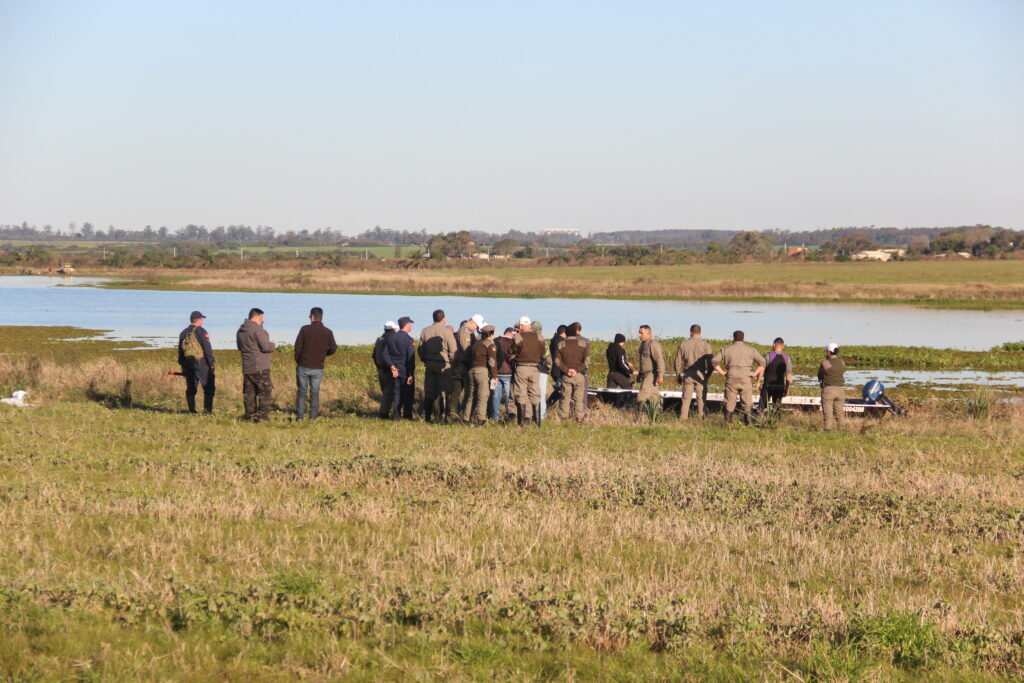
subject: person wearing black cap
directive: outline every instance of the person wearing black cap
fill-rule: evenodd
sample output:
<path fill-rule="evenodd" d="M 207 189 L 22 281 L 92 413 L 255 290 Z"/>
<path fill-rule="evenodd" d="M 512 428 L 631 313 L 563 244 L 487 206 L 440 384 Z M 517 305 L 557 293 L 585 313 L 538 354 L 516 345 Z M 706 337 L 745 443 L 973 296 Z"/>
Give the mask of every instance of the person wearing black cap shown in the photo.
<path fill-rule="evenodd" d="M 215 391 L 215 361 L 208 333 L 203 327 L 205 317 L 200 311 L 193 311 L 190 315 L 190 325 L 179 334 L 178 351 L 178 362 L 186 381 L 186 402 L 189 413 L 196 414 L 196 396 L 200 385 L 203 390 L 204 412 L 210 415 L 213 411 L 213 402 Z"/>
<path fill-rule="evenodd" d="M 397 420 L 403 418 L 411 420 L 413 416 L 414 378 L 416 353 L 414 341 L 410 334 L 414 322 L 411 318 L 404 316 L 398 319 L 399 330 L 388 337 L 381 354 L 384 361 L 390 369 L 393 386 L 393 400 L 391 410 L 391 420 Z"/>

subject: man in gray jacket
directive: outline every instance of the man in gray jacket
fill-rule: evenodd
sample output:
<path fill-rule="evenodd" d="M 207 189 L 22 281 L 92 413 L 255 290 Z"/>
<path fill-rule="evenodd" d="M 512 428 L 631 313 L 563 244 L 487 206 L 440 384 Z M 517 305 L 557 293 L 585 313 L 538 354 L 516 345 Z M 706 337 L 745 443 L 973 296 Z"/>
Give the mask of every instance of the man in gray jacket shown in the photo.
<path fill-rule="evenodd" d="M 241 354 L 243 375 L 243 396 L 245 411 L 245 419 L 253 422 L 266 421 L 269 417 L 272 390 L 271 375 L 271 355 L 275 347 L 263 325 L 265 317 L 262 309 L 254 308 L 249 311 L 248 318 L 240 327 L 236 335 L 236 345 Z"/>

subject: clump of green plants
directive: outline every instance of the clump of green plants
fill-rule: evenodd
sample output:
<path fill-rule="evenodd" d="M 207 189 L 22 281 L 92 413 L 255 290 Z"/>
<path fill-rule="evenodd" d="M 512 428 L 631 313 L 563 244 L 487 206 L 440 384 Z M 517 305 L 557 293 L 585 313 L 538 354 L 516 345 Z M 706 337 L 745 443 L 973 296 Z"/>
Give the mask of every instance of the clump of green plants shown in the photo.
<path fill-rule="evenodd" d="M 997 400 L 991 389 L 980 385 L 971 395 L 964 399 L 962 405 L 964 413 L 970 418 L 978 420 L 988 418 L 992 413 L 996 405 Z"/>

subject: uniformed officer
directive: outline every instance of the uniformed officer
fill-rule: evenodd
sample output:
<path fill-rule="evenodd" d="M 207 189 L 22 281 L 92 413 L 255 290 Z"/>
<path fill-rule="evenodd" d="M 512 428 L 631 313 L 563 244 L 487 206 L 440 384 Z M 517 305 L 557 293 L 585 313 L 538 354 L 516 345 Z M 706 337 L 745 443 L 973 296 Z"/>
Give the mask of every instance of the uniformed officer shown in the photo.
<path fill-rule="evenodd" d="M 831 341 L 825 348 L 825 358 L 821 363 L 817 374 L 821 387 L 821 399 L 825 431 L 842 426 L 845 414 L 844 375 L 846 369 L 845 362 L 839 356 L 839 346 Z"/>
<path fill-rule="evenodd" d="M 680 343 L 674 359 L 674 372 L 679 375 L 679 381 L 682 386 L 682 401 L 680 411 L 680 419 L 688 419 L 691 402 L 695 397 L 698 417 L 704 418 L 704 396 L 710 372 L 709 363 L 713 352 L 708 342 L 702 339 L 702 328 L 698 323 L 690 326 L 690 337 Z"/>
<path fill-rule="evenodd" d="M 388 337 L 382 352 L 382 358 L 390 369 L 393 386 L 393 399 L 391 413 L 391 420 L 413 419 L 413 406 L 415 363 L 416 356 L 415 343 L 410 334 L 414 321 L 408 317 L 400 317 L 397 324 L 399 329 Z"/>
<path fill-rule="evenodd" d="M 738 330 L 733 333 L 733 343 L 720 350 L 712 360 L 715 370 L 726 378 L 725 395 L 725 420 L 727 424 L 731 423 L 738 399 L 743 413 L 744 424 L 749 424 L 753 397 L 752 379 L 761 375 L 765 364 L 764 358 L 752 347 L 744 344 L 744 331 Z M 757 369 L 751 373 L 751 365 L 756 365 Z"/>
<path fill-rule="evenodd" d="M 470 319 L 463 322 L 455 335 L 456 341 L 456 351 L 452 361 L 452 386 L 450 399 L 446 408 L 449 414 L 453 411 L 464 419 L 468 419 L 469 383 L 469 350 L 476 338 L 478 330 L 484 323 L 483 315 L 475 314 Z"/>
<path fill-rule="evenodd" d="M 425 421 L 433 422 L 435 402 L 437 402 L 437 415 L 442 423 L 447 422 L 448 415 L 446 406 L 452 391 L 452 362 L 456 355 L 457 347 L 455 336 L 446 323 L 445 311 L 438 309 L 432 313 L 433 324 L 421 330 L 418 354 L 425 367 L 423 411 Z"/>
<path fill-rule="evenodd" d="M 660 405 L 660 385 L 664 382 L 665 364 L 663 350 L 659 341 L 653 338 L 651 327 L 645 324 L 639 327 L 638 337 L 640 341 L 638 366 L 640 387 L 637 397 L 638 405 L 642 407 L 645 402 L 657 401 Z"/>
<path fill-rule="evenodd" d="M 470 401 L 473 423 L 479 426 L 486 423 L 490 392 L 497 386 L 497 348 L 493 338 L 495 327 L 485 324 L 480 330 L 480 338 L 472 344 L 470 351 Z"/>
<path fill-rule="evenodd" d="M 513 340 L 512 357 L 515 362 L 515 368 L 513 382 L 513 396 L 516 403 L 516 414 L 517 422 L 521 426 L 525 419 L 532 419 L 537 426 L 541 427 L 541 402 L 543 398 L 540 393 L 540 386 L 538 365 L 546 362 L 549 366 L 551 361 L 549 349 L 540 335 L 532 329 L 531 320 L 524 316 L 519 319 L 518 331 Z"/>
<path fill-rule="evenodd" d="M 580 328 L 579 323 L 573 323 L 566 328 L 566 338 L 557 343 L 554 363 L 561 376 L 563 388 L 559 409 L 561 419 L 567 420 L 573 415 L 577 421 L 582 421 L 587 415 L 587 406 L 585 399 L 587 388 L 587 375 L 590 359 L 590 343 L 579 336 Z"/>
<path fill-rule="evenodd" d="M 201 385 L 203 391 L 203 404 L 205 414 L 212 414 L 215 391 L 215 360 L 208 333 L 203 327 L 206 317 L 200 311 L 193 311 L 190 315 L 190 324 L 179 334 L 178 351 L 178 362 L 186 381 L 186 404 L 189 413 L 196 414 L 196 396 Z"/>

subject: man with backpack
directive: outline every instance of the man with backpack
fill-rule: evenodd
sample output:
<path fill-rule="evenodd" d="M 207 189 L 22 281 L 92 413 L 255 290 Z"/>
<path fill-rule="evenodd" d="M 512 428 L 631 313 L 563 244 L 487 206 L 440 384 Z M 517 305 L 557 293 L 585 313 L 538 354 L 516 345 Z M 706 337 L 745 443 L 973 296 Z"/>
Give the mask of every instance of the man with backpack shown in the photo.
<path fill-rule="evenodd" d="M 781 401 L 787 394 L 793 379 L 793 368 L 791 358 L 784 352 L 785 344 L 783 338 L 777 337 L 773 342 L 772 350 L 764 356 L 765 364 L 762 378 L 763 382 L 759 397 L 759 411 L 764 414 L 770 402 L 781 405 Z"/>
<path fill-rule="evenodd" d="M 204 412 L 210 415 L 213 411 L 213 402 L 215 391 L 215 361 L 208 333 L 203 327 L 205 317 L 200 311 L 193 311 L 190 315 L 190 325 L 179 334 L 178 351 L 178 362 L 186 381 L 186 402 L 189 414 L 196 414 L 196 396 L 201 385 L 203 391 Z"/>

